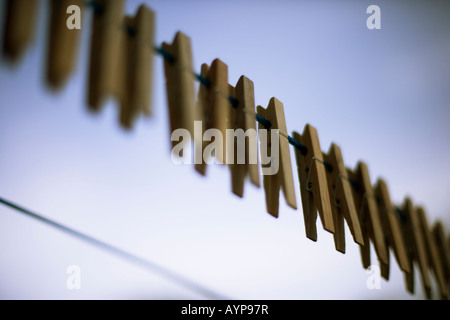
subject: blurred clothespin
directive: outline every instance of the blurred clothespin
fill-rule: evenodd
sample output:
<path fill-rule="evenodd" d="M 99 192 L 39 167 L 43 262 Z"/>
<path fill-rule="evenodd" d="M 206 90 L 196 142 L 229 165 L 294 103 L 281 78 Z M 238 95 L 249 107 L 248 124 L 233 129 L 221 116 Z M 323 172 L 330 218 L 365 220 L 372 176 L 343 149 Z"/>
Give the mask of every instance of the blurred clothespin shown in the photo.
<path fill-rule="evenodd" d="M 84 6 L 84 0 L 50 0 L 50 20 L 48 32 L 49 36 L 48 43 L 46 79 L 48 84 L 51 89 L 58 90 L 64 86 L 70 76 L 71 72 L 75 69 L 78 52 L 78 47 L 81 30 L 81 17 Z"/>
<path fill-rule="evenodd" d="M 371 265 L 370 250 L 370 245 L 369 241 L 370 239 L 373 243 L 377 257 L 381 265 L 384 264 L 389 263 L 389 255 L 379 215 L 375 196 L 370 179 L 368 168 L 364 162 L 359 161 L 354 171 L 347 169 L 347 174 L 351 182 L 356 209 L 358 209 L 360 222 L 364 241 L 364 245 L 360 245 L 360 249 L 363 267 L 367 269 Z"/>
<path fill-rule="evenodd" d="M 125 17 L 125 23 L 126 41 L 123 43 L 126 57 L 123 63 L 123 77 L 125 80 L 125 96 L 121 106 L 120 123 L 126 129 L 131 129 L 135 121 L 140 114 L 151 115 L 152 111 L 151 107 L 153 86 L 153 65 L 155 33 L 155 13 L 145 5 L 141 5 L 138 10 L 135 17 Z"/>
<path fill-rule="evenodd" d="M 318 210 L 322 222 L 323 228 L 331 233 L 335 233 L 335 228 L 327 179 L 326 170 L 331 170 L 331 166 L 324 161 L 318 137 L 317 130 L 312 126 L 308 124 L 305 127 L 302 135 L 294 131 L 293 138 L 305 147 L 302 152 L 297 147 L 295 151 L 300 185 L 300 191 L 303 209 L 306 235 L 310 240 L 317 241 L 317 234 L 316 223 Z"/>
<path fill-rule="evenodd" d="M 228 82 L 228 66 L 219 59 L 215 59 L 209 68 L 206 78 L 209 84 L 207 96 L 206 108 L 208 116 L 207 125 L 208 129 L 214 129 L 219 130 L 223 139 L 222 148 L 215 148 L 215 157 L 217 162 L 221 164 L 226 164 L 226 151 L 227 147 L 226 134 L 226 129 L 230 128 L 230 124 L 231 108 L 229 98 L 229 94 L 230 88 Z"/>
<path fill-rule="evenodd" d="M 20 59 L 29 45 L 35 33 L 35 27 L 36 13 L 37 15 L 39 0 L 7 0 L 5 5 L 6 11 L 6 20 L 4 28 L 3 43 L 3 54 L 10 62 L 15 63 Z"/>
<path fill-rule="evenodd" d="M 420 219 L 422 232 L 425 240 L 428 257 L 430 262 L 429 266 L 433 271 L 438 284 L 441 297 L 441 299 L 448 299 L 448 287 L 444 272 L 442 260 L 444 258 L 440 256 L 436 243 L 429 226 L 425 211 L 422 207 L 418 207 L 417 210 Z"/>
<path fill-rule="evenodd" d="M 283 192 L 287 203 L 291 208 L 297 208 L 292 171 L 289 143 L 287 138 L 287 131 L 283 105 L 280 101 L 275 98 L 271 98 L 266 109 L 261 106 L 257 106 L 257 114 L 268 121 L 266 126 L 260 123 L 258 124 L 259 136 L 261 143 L 260 151 L 262 157 L 270 159 L 269 164 L 262 160 L 263 183 L 265 192 L 267 210 L 273 217 L 278 217 L 279 211 L 279 196 L 280 188 Z M 263 155 L 263 148 L 267 153 Z"/>
<path fill-rule="evenodd" d="M 428 261 L 424 239 L 418 215 L 416 210 L 410 198 L 405 198 L 404 202 L 401 209 L 401 219 L 400 219 L 408 255 L 411 272 L 405 274 L 405 279 L 408 291 L 414 294 L 414 277 L 413 264 L 415 261 L 418 265 L 420 273 L 423 291 L 427 299 L 431 299 L 431 283 L 428 271 Z"/>
<path fill-rule="evenodd" d="M 448 285 L 450 288 L 450 243 L 447 243 L 446 239 L 443 225 L 441 221 L 436 221 L 433 228 L 433 233 L 440 257 L 441 257 L 444 273 Z"/>
<path fill-rule="evenodd" d="M 202 64 L 201 69 L 200 75 L 201 82 L 198 90 L 196 108 L 198 111 L 196 114 L 196 121 L 200 121 L 202 125 L 200 134 L 200 137 L 197 133 L 194 137 L 195 141 L 194 140 L 195 163 L 194 167 L 197 172 L 204 176 L 206 175 L 207 162 L 205 160 L 210 161 L 204 158 L 204 150 L 207 144 L 203 139 L 204 134 L 210 124 L 208 122 L 209 113 L 207 107 L 208 94 L 209 82 L 207 79 L 209 68 L 208 64 Z"/>
<path fill-rule="evenodd" d="M 411 272 L 404 240 L 401 231 L 398 218 L 393 209 L 393 206 L 390 197 L 386 182 L 381 178 L 376 181 L 375 192 L 377 199 L 379 211 L 378 211 L 380 215 L 385 237 L 387 241 L 388 247 L 391 247 L 399 265 L 400 269 L 406 273 L 410 273 Z M 381 274 L 385 279 L 389 279 L 389 263 L 381 263 Z"/>
<path fill-rule="evenodd" d="M 328 154 L 324 153 L 323 156 L 325 163 L 327 163 L 330 169 L 325 170 L 327 178 L 329 192 L 332 204 L 331 205 L 335 229 L 334 237 L 336 250 L 345 253 L 345 238 L 344 217 L 347 222 L 353 237 L 354 241 L 360 245 L 364 245 L 364 241 L 357 210 L 355 204 L 351 187 L 343 160 L 341 150 L 334 142 L 330 147 Z"/>
<path fill-rule="evenodd" d="M 93 16 L 89 69 L 88 100 L 89 111 L 99 112 L 106 98 L 115 97 L 119 102 L 123 101 L 125 92 L 125 79 L 123 79 L 123 62 L 125 58 L 125 53 L 123 48 L 123 44 L 125 36 L 122 16 L 123 12 L 124 0 L 118 0 L 110 1 L 108 0 L 96 0 Z"/>
<path fill-rule="evenodd" d="M 172 134 L 177 129 L 187 129 L 192 136 L 194 136 L 194 120 L 198 118 L 195 100 L 195 81 L 193 71 L 193 61 L 191 43 L 190 38 L 181 32 L 177 32 L 171 45 L 163 42 L 162 49 L 169 54 L 164 60 L 164 67 L 166 79 L 166 87 L 169 110 L 170 128 Z M 172 147 L 176 142 L 172 140 Z"/>
<path fill-rule="evenodd" d="M 231 107 L 230 124 L 232 129 L 234 129 L 234 135 L 231 139 L 227 139 L 228 146 L 227 149 L 227 161 L 231 170 L 232 190 L 234 194 L 243 197 L 244 191 L 244 184 L 247 174 L 251 182 L 258 187 L 260 186 L 258 152 L 258 140 L 256 130 L 256 120 L 250 116 L 255 114 L 254 85 L 252 81 L 245 76 L 241 76 L 236 85 L 236 87 L 230 86 L 230 99 Z M 232 164 L 229 163 L 232 159 Z"/>

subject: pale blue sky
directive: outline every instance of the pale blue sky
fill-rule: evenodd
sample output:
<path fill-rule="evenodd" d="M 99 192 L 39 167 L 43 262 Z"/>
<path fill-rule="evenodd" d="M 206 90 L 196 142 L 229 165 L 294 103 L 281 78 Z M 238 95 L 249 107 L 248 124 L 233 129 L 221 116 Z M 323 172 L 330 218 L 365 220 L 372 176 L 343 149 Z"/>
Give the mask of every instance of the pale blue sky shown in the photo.
<path fill-rule="evenodd" d="M 91 12 L 84 15 L 82 41 L 77 69 L 63 91 L 57 94 L 49 92 L 43 83 L 47 7 L 42 5 L 35 40 L 19 66 L 12 68 L 2 62 L 0 70 L 0 196 L 10 200 L 90 235 L 155 262 L 229 297 L 241 299 L 423 299 L 421 284 L 416 270 L 416 295 L 406 293 L 402 275 L 392 255 L 391 280 L 381 282 L 381 290 L 368 290 L 366 284 L 368 275 L 361 265 L 359 251 L 346 228 L 347 254 L 335 252 L 332 235 L 324 231 L 318 221 L 318 243 L 311 242 L 305 236 L 294 154 L 291 146 L 293 171 L 299 210 L 291 210 L 281 198 L 280 217 L 277 221 L 265 212 L 264 191 L 246 183 L 244 200 L 231 195 L 229 171 L 222 167 L 210 167 L 206 178 L 199 177 L 190 166 L 176 166 L 171 162 L 166 101 L 161 57 L 155 57 L 155 117 L 140 120 L 133 132 L 124 132 L 118 127 L 116 106 L 111 101 L 97 117 L 89 114 L 84 103 Z M 346 165 L 353 168 L 360 158 L 368 163 L 373 183 L 378 176 L 386 178 L 393 201 L 398 204 L 408 195 L 427 209 L 429 221 L 442 220 L 450 231 L 450 175 L 449 120 L 450 38 L 449 3 L 443 1 L 322 1 L 145 1 L 127 1 L 127 13 L 133 14 L 139 4 L 144 2 L 157 13 L 157 42 L 171 42 L 176 31 L 182 31 L 191 37 L 196 71 L 217 57 L 229 65 L 229 82 L 234 85 L 242 74 L 254 81 L 256 103 L 265 106 L 273 95 L 284 103 L 288 132 L 301 131 L 308 122 L 317 128 L 323 152 L 333 141 L 341 147 Z M 150 273 L 1 206 L 0 211 L 0 298 L 25 299 L 102 299 L 203 298 L 155 274 Z M 66 267 L 74 264 L 81 267 L 82 290 L 66 289 Z M 381 30 L 368 30 L 366 9 L 372 3 L 381 7 Z"/>

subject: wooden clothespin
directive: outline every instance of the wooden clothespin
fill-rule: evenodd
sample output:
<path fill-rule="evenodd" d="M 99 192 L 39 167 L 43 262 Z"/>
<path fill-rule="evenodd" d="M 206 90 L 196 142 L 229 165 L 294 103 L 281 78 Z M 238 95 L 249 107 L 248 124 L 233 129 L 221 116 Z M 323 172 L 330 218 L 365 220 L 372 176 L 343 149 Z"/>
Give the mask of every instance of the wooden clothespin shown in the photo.
<path fill-rule="evenodd" d="M 181 128 L 188 130 L 192 137 L 194 134 L 194 120 L 198 119 L 195 101 L 195 80 L 193 72 L 193 61 L 191 43 L 190 38 L 181 32 L 177 32 L 171 45 L 163 42 L 162 47 L 169 55 L 164 61 L 164 67 L 166 79 L 166 87 L 169 110 L 170 128 L 171 132 Z M 173 147 L 177 142 L 172 142 Z"/>
<path fill-rule="evenodd" d="M 92 26 L 90 61 L 88 92 L 88 102 L 89 110 L 95 112 L 100 111 L 103 103 L 107 98 L 114 97 L 119 101 L 123 101 L 125 92 L 123 74 L 124 49 L 123 42 L 125 37 L 123 21 L 122 17 L 124 1 L 120 0 L 108 1 L 110 0 L 96 0 Z"/>
<path fill-rule="evenodd" d="M 441 299 L 448 299 L 448 292 L 447 281 L 446 281 L 441 259 L 435 240 L 429 227 L 425 211 L 422 207 L 418 207 L 417 210 L 420 219 L 422 232 L 425 240 L 428 257 L 430 262 L 429 266 L 433 271 L 438 284 L 441 297 Z"/>
<path fill-rule="evenodd" d="M 208 92 L 209 82 L 207 79 L 209 68 L 208 64 L 202 64 L 201 69 L 200 75 L 200 79 L 203 80 L 203 83 L 201 82 L 198 90 L 196 108 L 198 111 L 196 114 L 197 118 L 194 120 L 202 122 L 201 133 L 201 137 L 198 137 L 198 133 L 195 136 L 197 140 L 194 141 L 195 163 L 194 167 L 197 172 L 204 176 L 206 175 L 207 164 L 204 160 L 204 150 L 207 144 L 203 139 L 204 132 L 207 130 L 210 123 L 208 123 L 209 111 L 207 108 Z"/>
<path fill-rule="evenodd" d="M 84 5 L 84 0 L 50 0 L 50 15 L 48 47 L 47 58 L 47 71 L 46 76 L 49 87 L 55 90 L 61 89 L 65 84 L 76 65 L 76 61 L 78 54 L 78 45 L 81 32 L 81 27 L 71 26 L 69 29 L 68 21 L 70 12 L 66 12 L 72 6 L 80 10 L 79 14 L 80 19 Z M 78 14 L 73 12 L 74 15 Z"/>
<path fill-rule="evenodd" d="M 446 280 L 450 287 L 450 243 L 447 243 L 446 239 L 443 225 L 441 221 L 436 221 L 433 228 L 433 233 L 436 245 L 438 249 L 439 254 L 443 263 L 443 267 Z"/>
<path fill-rule="evenodd" d="M 400 229 L 399 220 L 394 211 L 387 186 L 384 180 L 380 178 L 377 181 L 375 188 L 375 194 L 376 194 L 379 206 L 379 212 L 385 236 L 387 239 L 388 247 L 391 247 L 401 270 L 407 273 L 411 272 L 404 240 Z M 385 264 L 382 263 L 380 267 L 381 271 L 381 275 L 385 277 L 385 279 L 389 279 L 389 263 Z"/>
<path fill-rule="evenodd" d="M 369 239 L 371 240 L 374 246 L 377 257 L 381 265 L 384 264 L 389 263 L 389 255 L 381 223 L 375 196 L 370 179 L 368 168 L 364 162 L 359 161 L 354 172 L 348 169 L 347 171 L 349 179 L 353 182 L 352 185 L 353 194 L 356 208 L 358 208 L 361 227 L 364 241 L 364 245 L 360 245 L 360 249 L 363 267 L 367 269 L 371 264 L 370 259 L 370 246 Z"/>
<path fill-rule="evenodd" d="M 270 130 L 260 123 L 258 124 L 259 136 L 261 143 L 267 143 L 267 154 L 271 154 L 272 160 L 271 166 L 274 161 L 278 161 L 278 169 L 275 174 L 264 174 L 264 169 L 271 165 L 262 163 L 263 171 L 263 184 L 265 192 L 267 212 L 277 218 L 279 213 L 279 193 L 281 188 L 287 203 L 291 208 L 296 209 L 297 207 L 292 170 L 291 160 L 289 147 L 289 143 L 287 138 L 287 131 L 283 105 L 277 98 L 271 98 L 266 109 L 261 106 L 257 106 L 257 114 L 270 122 Z M 279 159 L 273 159 L 272 146 L 273 142 L 271 140 L 272 137 L 271 130 L 277 130 L 279 134 L 274 136 L 279 139 Z M 261 134 L 262 130 L 267 130 L 267 141 L 263 141 Z"/>
<path fill-rule="evenodd" d="M 313 241 L 317 241 L 317 234 L 316 223 L 318 210 L 322 222 L 323 228 L 331 233 L 335 233 L 335 228 L 331 206 L 331 200 L 328 185 L 325 164 L 318 137 L 317 130 L 308 123 L 305 127 L 302 135 L 294 131 L 293 138 L 306 148 L 302 152 L 297 147 L 295 151 L 300 185 L 300 191 L 302 202 L 305 226 L 306 236 Z"/>
<path fill-rule="evenodd" d="M 231 154 L 229 151 L 232 146 L 234 153 L 233 164 L 229 164 L 231 172 L 232 188 L 232 192 L 240 197 L 243 197 L 244 191 L 244 184 L 247 174 L 251 182 L 258 187 L 260 186 L 259 171 L 258 148 L 258 143 L 256 131 L 256 120 L 249 115 L 255 115 L 254 85 L 252 81 L 245 76 L 241 76 L 236 85 L 236 87 L 230 86 L 230 97 L 232 104 L 231 108 L 230 123 L 235 132 L 239 130 L 247 136 L 248 133 L 248 141 L 244 141 L 244 151 L 236 141 L 226 141 L 231 144 L 227 148 L 227 155 Z"/>
<path fill-rule="evenodd" d="M 6 21 L 4 29 L 3 48 L 3 55 L 9 60 L 14 63 L 20 59 L 33 38 L 35 30 L 35 22 L 39 1 L 37 0 L 8 0 L 5 5 L 6 11 Z"/>
<path fill-rule="evenodd" d="M 364 245 L 364 241 L 357 210 L 355 204 L 351 187 L 343 160 L 341 150 L 334 142 L 330 147 L 328 154 L 323 154 L 324 161 L 328 164 L 329 168 L 326 172 L 329 193 L 332 204 L 331 206 L 332 210 L 335 229 L 334 237 L 336 250 L 345 253 L 345 240 L 344 217 L 348 224 L 353 237 L 354 241 L 360 245 Z"/>
<path fill-rule="evenodd" d="M 225 164 L 226 162 L 226 151 L 227 147 L 226 134 L 226 129 L 230 128 L 230 123 L 231 109 L 229 97 L 230 88 L 228 82 L 228 66 L 219 59 L 215 59 L 212 63 L 208 71 L 207 78 L 209 85 L 207 96 L 206 109 L 208 113 L 208 128 L 218 129 L 221 133 L 223 138 L 223 147 L 215 150 L 215 157 L 218 163 Z"/>
<path fill-rule="evenodd" d="M 127 129 L 131 129 L 136 119 L 140 114 L 151 115 L 152 111 L 151 103 L 152 99 L 153 79 L 153 64 L 155 33 L 155 13 L 145 5 L 141 5 L 138 10 L 135 17 L 125 17 L 125 22 L 126 40 L 124 44 L 126 52 L 126 56 L 124 66 L 124 75 L 126 90 L 126 95 L 121 107 L 120 124 Z"/>
<path fill-rule="evenodd" d="M 408 253 L 409 263 L 411 272 L 405 274 L 405 279 L 408 291 L 414 294 L 414 280 L 413 263 L 416 262 L 419 268 L 423 290 L 424 293 L 427 299 L 431 299 L 431 283 L 428 271 L 428 261 L 425 243 L 418 214 L 410 198 L 406 198 L 401 209 L 403 216 L 401 220 L 403 228 L 403 233 Z"/>

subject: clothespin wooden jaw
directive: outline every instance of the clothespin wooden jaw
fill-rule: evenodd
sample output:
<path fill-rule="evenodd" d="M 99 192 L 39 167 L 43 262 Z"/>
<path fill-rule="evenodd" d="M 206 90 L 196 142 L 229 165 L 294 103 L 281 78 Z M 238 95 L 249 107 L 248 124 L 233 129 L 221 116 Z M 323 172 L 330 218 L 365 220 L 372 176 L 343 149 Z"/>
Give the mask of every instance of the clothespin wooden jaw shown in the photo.
<path fill-rule="evenodd" d="M 142 114 L 150 116 L 152 112 L 151 102 L 152 100 L 154 47 L 153 49 L 155 34 L 155 13 L 144 5 L 140 5 L 135 17 L 126 16 L 124 19 L 124 27 L 126 35 L 126 39 L 124 42 L 124 48 L 123 79 L 127 79 L 124 84 L 125 91 L 121 107 L 120 122 L 123 128 L 128 129 L 132 128 L 137 118 Z"/>
<path fill-rule="evenodd" d="M 124 88 L 122 74 L 123 63 L 121 63 L 121 57 L 123 57 L 123 52 L 122 45 L 125 35 L 123 31 L 122 17 L 124 4 L 124 0 L 107 1 L 109 0 L 97 0 L 96 4 L 102 8 L 101 13 L 94 13 L 93 18 L 91 44 L 91 54 L 90 59 L 88 103 L 90 112 L 99 112 L 106 98 L 114 97 L 121 102 L 124 94 Z"/>
<path fill-rule="evenodd" d="M 194 120 L 199 118 L 197 114 L 198 110 L 195 103 L 195 88 L 193 71 L 193 63 L 191 43 L 190 38 L 181 32 L 177 32 L 171 45 L 163 42 L 162 48 L 171 56 L 172 60 L 164 59 L 164 67 L 166 79 L 166 88 L 169 111 L 170 129 L 171 134 L 178 129 L 187 129 L 191 136 L 194 136 Z M 172 140 L 172 148 L 178 143 Z"/>
<path fill-rule="evenodd" d="M 236 85 L 236 97 L 239 102 L 236 111 L 240 115 L 236 124 L 236 128 L 240 128 L 246 131 L 253 130 L 256 132 L 256 121 L 248 114 L 252 115 L 256 113 L 254 93 L 254 86 L 253 81 L 244 76 L 241 76 Z M 251 139 L 248 145 L 246 143 L 245 154 L 246 164 L 249 177 L 252 184 L 259 188 L 260 184 L 260 178 L 258 152 L 258 143 L 254 144 L 253 145 Z M 256 163 L 251 163 L 254 157 L 256 161 Z"/>
<path fill-rule="evenodd" d="M 432 270 L 437 281 L 439 288 L 441 299 L 448 299 L 448 287 L 443 268 L 441 259 L 436 243 L 429 226 L 425 211 L 422 206 L 421 208 L 420 206 L 416 208 L 420 220 L 422 232 L 424 236 L 429 262 L 430 260 L 429 266 Z"/>
<path fill-rule="evenodd" d="M 279 205 L 279 194 L 280 188 L 283 192 L 287 203 L 293 209 L 297 208 L 292 171 L 291 159 L 288 140 L 284 137 L 287 137 L 287 131 L 283 105 L 280 101 L 275 98 L 271 98 L 266 109 L 260 106 L 257 107 L 257 113 L 264 118 L 268 120 L 271 124 L 270 130 L 268 130 L 261 123 L 257 124 L 260 131 L 259 135 L 261 143 L 266 143 L 267 153 L 273 157 L 271 136 L 272 138 L 271 130 L 278 130 L 279 148 L 278 159 L 272 159 L 272 161 L 278 161 L 278 171 L 274 174 L 263 174 L 263 183 L 266 196 L 266 204 L 268 212 L 275 217 L 278 217 Z M 261 130 L 267 130 L 267 142 L 261 140 Z M 262 164 L 263 168 L 266 166 Z"/>
<path fill-rule="evenodd" d="M 326 172 L 333 216 L 335 227 L 335 231 L 334 235 L 336 248 L 339 252 L 345 253 L 345 242 L 344 219 L 346 219 L 355 242 L 364 246 L 364 242 L 359 219 L 352 192 L 350 183 L 339 146 L 333 143 L 330 147 L 328 154 L 323 153 L 324 161 L 327 163 L 325 172 Z"/>
<path fill-rule="evenodd" d="M 394 211 L 388 190 L 387 185 L 383 179 L 378 179 L 375 190 L 379 204 L 379 211 L 381 218 L 385 236 L 387 237 L 388 243 L 392 248 L 401 270 L 407 273 L 411 272 L 404 241 L 399 224 L 399 220 Z"/>
<path fill-rule="evenodd" d="M 65 83 L 68 79 L 70 74 L 76 66 L 77 50 L 78 41 L 81 33 L 81 29 L 69 29 L 67 26 L 67 18 L 68 20 L 67 9 L 73 5 L 80 9 L 80 19 L 81 13 L 84 7 L 84 1 L 80 0 L 52 0 L 50 3 L 51 14 L 50 12 L 49 34 L 47 58 L 47 71 L 46 75 L 48 84 L 52 89 L 59 90 Z"/>
<path fill-rule="evenodd" d="M 230 85 L 229 95 L 238 104 L 235 106 L 231 106 L 230 125 L 236 134 L 238 130 L 245 133 L 244 142 L 244 152 L 242 152 L 242 141 L 236 141 L 243 138 L 238 135 L 236 139 L 226 142 L 232 145 L 227 146 L 227 157 L 230 153 L 231 148 L 233 148 L 233 164 L 229 164 L 231 172 L 232 188 L 233 193 L 243 198 L 244 190 L 244 184 L 247 174 L 251 182 L 257 187 L 259 187 L 259 173 L 258 144 L 256 130 L 256 123 L 255 119 L 250 117 L 247 113 L 255 114 L 254 85 L 252 81 L 245 76 L 241 76 L 235 87 Z"/>
<path fill-rule="evenodd" d="M 4 26 L 3 54 L 10 62 L 14 63 L 18 62 L 23 55 L 26 49 L 29 45 L 34 35 L 35 30 L 34 26 L 39 0 L 8 0 L 5 5 L 6 16 L 5 27 Z"/>
<path fill-rule="evenodd" d="M 144 5 L 140 5 L 135 17 L 125 17 L 126 41 L 125 40 L 126 61 L 124 67 L 123 76 L 126 80 L 125 84 L 126 90 L 125 96 L 121 109 L 120 122 L 125 129 L 131 129 L 138 116 L 142 114 L 150 116 L 152 112 L 152 108 L 151 104 L 152 100 L 154 47 L 155 35 L 155 13 Z"/>
<path fill-rule="evenodd" d="M 414 206 L 410 198 L 405 198 L 401 211 L 403 215 L 402 219 L 403 233 L 407 249 L 411 273 L 405 273 L 405 278 L 407 282 L 407 287 L 410 292 L 414 294 L 414 278 L 413 265 L 414 261 L 417 262 L 420 272 L 423 291 L 427 299 L 431 299 L 431 284 L 428 271 L 428 261 L 426 253 L 425 244 L 420 225 L 420 221 Z"/>
<path fill-rule="evenodd" d="M 208 87 L 204 85 L 200 85 L 198 91 L 197 97 L 196 108 L 198 111 L 196 114 L 196 121 L 201 121 L 202 125 L 201 130 L 201 137 L 199 137 L 198 133 L 194 135 L 194 139 L 196 139 L 194 142 L 194 151 L 196 154 L 195 159 L 196 159 L 194 167 L 197 172 L 203 176 L 206 176 L 206 171 L 207 165 L 204 158 L 204 150 L 206 146 L 206 143 L 203 139 L 204 132 L 208 129 L 210 125 L 209 116 L 209 111 L 207 107 Z M 206 64 L 202 64 L 201 69 L 200 75 L 202 79 L 206 79 L 210 67 Z"/>
<path fill-rule="evenodd" d="M 433 234 L 438 251 L 440 257 L 442 262 L 443 272 L 448 285 L 450 288 L 450 243 L 447 243 L 446 239 L 443 225 L 441 221 L 436 221 L 433 228 Z"/>
<path fill-rule="evenodd" d="M 317 234 L 316 223 L 318 210 L 322 222 L 323 228 L 331 233 L 335 233 L 335 228 L 331 206 L 331 202 L 325 169 L 323 156 L 318 137 L 317 130 L 312 126 L 308 124 L 305 127 L 302 135 L 293 131 L 293 138 L 306 147 L 306 151 L 304 155 L 297 148 L 295 151 L 297 163 L 302 203 L 304 216 L 306 235 L 310 240 L 317 241 Z"/>
<path fill-rule="evenodd" d="M 362 206 L 365 205 L 363 195 L 361 191 L 362 189 L 359 183 L 357 183 L 358 178 L 356 174 L 351 170 L 347 167 L 347 176 L 350 183 L 351 181 L 351 188 L 355 205 L 357 211 L 361 229 L 364 245 L 360 245 L 360 251 L 362 264 L 365 269 L 369 268 L 371 264 L 370 247 L 370 239 L 373 239 L 373 236 L 369 233 L 372 228 L 368 214 L 364 211 Z"/>
<path fill-rule="evenodd" d="M 385 239 L 381 223 L 375 196 L 370 179 L 368 168 L 364 162 L 359 161 L 354 172 L 348 169 L 347 172 L 349 178 L 352 182 L 352 189 L 356 207 L 359 213 L 359 217 L 364 241 L 364 245 L 360 246 L 362 262 L 364 268 L 368 268 L 370 265 L 370 250 L 369 239 L 372 240 L 380 264 L 389 264 L 389 256 Z"/>
<path fill-rule="evenodd" d="M 219 130 L 223 138 L 223 147 L 216 150 L 215 157 L 219 163 L 224 164 L 226 163 L 226 151 L 227 147 L 226 134 L 226 129 L 230 128 L 230 122 L 231 108 L 227 93 L 229 93 L 228 74 L 228 66 L 219 59 L 215 59 L 212 63 L 208 71 L 207 78 L 210 84 L 210 88 L 208 89 L 207 102 L 207 109 L 209 113 L 210 123 L 211 128 Z"/>

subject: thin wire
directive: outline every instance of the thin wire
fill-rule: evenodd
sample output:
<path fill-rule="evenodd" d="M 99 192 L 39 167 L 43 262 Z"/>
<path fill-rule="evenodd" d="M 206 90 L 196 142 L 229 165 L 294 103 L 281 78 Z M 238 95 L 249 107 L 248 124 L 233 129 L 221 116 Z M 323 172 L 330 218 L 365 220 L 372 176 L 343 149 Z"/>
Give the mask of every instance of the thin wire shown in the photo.
<path fill-rule="evenodd" d="M 90 244 L 117 256 L 150 271 L 157 273 L 164 277 L 206 297 L 219 300 L 228 300 L 230 299 L 188 279 L 155 263 L 118 248 L 68 227 L 30 211 L 22 207 L 0 197 L 0 203 L 1 203 L 13 209 L 39 221 L 55 228 L 65 233 L 73 236 Z"/>

